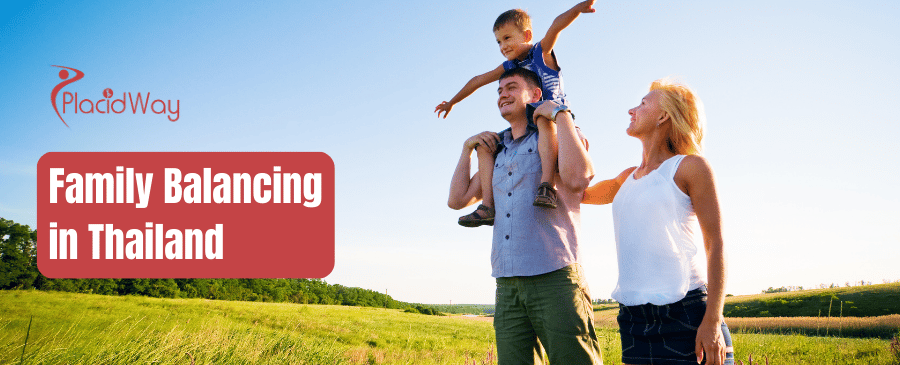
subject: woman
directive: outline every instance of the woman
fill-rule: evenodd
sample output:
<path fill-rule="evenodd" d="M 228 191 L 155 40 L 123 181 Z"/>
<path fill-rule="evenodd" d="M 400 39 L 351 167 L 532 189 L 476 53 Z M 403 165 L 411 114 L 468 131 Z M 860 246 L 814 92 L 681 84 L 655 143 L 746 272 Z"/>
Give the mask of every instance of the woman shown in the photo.
<path fill-rule="evenodd" d="M 719 207 L 712 170 L 707 161 L 699 156 L 704 118 L 701 102 L 687 86 L 665 79 L 652 82 L 648 93 L 638 106 L 630 110 L 631 122 L 626 132 L 643 143 L 642 164 L 627 169 L 613 179 L 600 182 L 585 191 L 583 204 L 612 204 L 618 255 L 619 279 L 612 296 L 621 304 L 618 319 L 622 341 L 622 361 L 626 364 L 686 364 L 705 360 L 707 364 L 734 364 L 730 335 L 722 316 L 724 298 L 725 264 Z M 702 266 L 695 241 L 701 232 L 707 259 L 706 271 Z"/>

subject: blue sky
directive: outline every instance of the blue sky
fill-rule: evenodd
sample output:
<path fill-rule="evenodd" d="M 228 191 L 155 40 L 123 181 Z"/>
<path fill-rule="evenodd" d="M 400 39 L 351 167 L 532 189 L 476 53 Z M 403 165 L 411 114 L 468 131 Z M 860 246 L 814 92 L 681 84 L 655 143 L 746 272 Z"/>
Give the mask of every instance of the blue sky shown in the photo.
<path fill-rule="evenodd" d="M 423 3 L 417 2 L 190 2 L 144 2 L 6 2 L 0 15 L 0 216 L 34 226 L 36 222 L 36 161 L 49 151 L 320 151 L 331 155 L 336 167 L 336 266 L 326 282 L 384 291 L 402 301 L 432 303 L 492 303 L 494 294 L 489 262 L 490 230 L 458 227 L 456 217 L 469 212 L 446 208 L 449 180 L 465 138 L 485 130 L 501 130 L 509 125 L 497 114 L 495 86 L 486 86 L 455 107 L 447 120 L 435 119 L 433 106 L 451 97 L 470 78 L 503 62 L 490 28 L 502 11 L 519 7 L 531 12 L 536 36 L 541 37 L 555 17 L 575 3 L 523 1 Z M 727 293 L 748 294 L 773 286 L 900 279 L 896 263 L 900 250 L 897 138 L 900 132 L 898 72 L 900 4 L 886 1 L 840 2 L 801 1 L 715 2 L 608 2 L 597 3 L 597 13 L 584 15 L 562 33 L 556 47 L 568 98 L 588 139 L 598 182 L 640 162 L 640 144 L 625 134 L 627 110 L 638 103 L 652 79 L 675 75 L 696 89 L 706 106 L 708 124 L 704 153 L 717 172 L 730 268 Z M 101 90 L 150 92 L 157 98 L 181 100 L 181 119 L 173 123 L 158 115 L 68 116 L 66 129 L 46 99 L 59 80 L 55 64 L 85 71 L 85 78 L 66 88 L 96 100 Z M 583 260 L 594 297 L 608 298 L 617 278 L 610 207 L 585 206 Z"/>

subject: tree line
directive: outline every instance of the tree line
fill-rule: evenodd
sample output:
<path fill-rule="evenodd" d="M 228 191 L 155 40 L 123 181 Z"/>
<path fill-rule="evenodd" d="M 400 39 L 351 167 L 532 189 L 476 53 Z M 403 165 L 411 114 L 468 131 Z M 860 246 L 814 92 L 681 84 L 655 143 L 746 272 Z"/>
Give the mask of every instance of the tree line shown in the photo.
<path fill-rule="evenodd" d="M 43 276 L 37 269 L 37 232 L 26 225 L 22 225 L 0 217 L 0 289 L 30 289 L 113 295 L 135 295 L 164 298 L 200 298 L 218 300 L 280 302 L 375 307 L 398 309 L 407 309 L 411 312 L 430 314 L 441 314 L 436 309 L 425 306 L 398 301 L 386 294 L 366 289 L 329 284 L 319 279 L 88 279 L 53 279 Z"/>

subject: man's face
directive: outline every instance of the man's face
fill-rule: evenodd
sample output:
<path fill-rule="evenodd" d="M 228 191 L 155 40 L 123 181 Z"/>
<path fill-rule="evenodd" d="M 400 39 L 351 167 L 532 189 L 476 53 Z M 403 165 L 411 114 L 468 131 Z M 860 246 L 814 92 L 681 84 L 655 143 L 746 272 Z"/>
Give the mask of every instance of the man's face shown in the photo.
<path fill-rule="evenodd" d="M 526 104 L 538 101 L 540 100 L 540 93 L 539 89 L 529 86 L 521 76 L 515 75 L 500 80 L 498 91 L 498 107 L 503 117 L 508 120 L 512 117 L 520 115 L 524 117 Z"/>

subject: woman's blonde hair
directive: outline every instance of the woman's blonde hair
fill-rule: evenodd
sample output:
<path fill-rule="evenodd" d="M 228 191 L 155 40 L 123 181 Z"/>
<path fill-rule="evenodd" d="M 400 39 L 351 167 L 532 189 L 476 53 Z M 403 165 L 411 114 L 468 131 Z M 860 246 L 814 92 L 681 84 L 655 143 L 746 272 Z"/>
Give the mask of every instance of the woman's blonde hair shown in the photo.
<path fill-rule="evenodd" d="M 702 103 L 691 88 L 684 84 L 667 77 L 653 81 L 650 87 L 650 91 L 659 90 L 659 106 L 669 117 L 671 127 L 667 141 L 669 150 L 673 153 L 681 155 L 699 155 L 702 148 L 703 131 L 705 124 L 705 115 Z"/>

